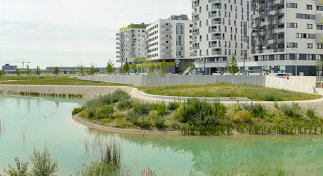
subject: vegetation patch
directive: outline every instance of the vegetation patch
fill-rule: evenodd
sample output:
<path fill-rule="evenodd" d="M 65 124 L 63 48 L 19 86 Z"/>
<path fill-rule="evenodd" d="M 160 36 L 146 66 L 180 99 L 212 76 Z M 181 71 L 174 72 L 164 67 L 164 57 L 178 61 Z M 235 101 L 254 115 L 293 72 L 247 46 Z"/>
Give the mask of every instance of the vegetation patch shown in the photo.
<path fill-rule="evenodd" d="M 207 101 L 202 101 L 195 99 L 191 99 L 185 102 L 172 102 L 167 105 L 163 102 L 155 103 L 146 103 L 132 100 L 130 96 L 123 91 L 119 90 L 111 94 L 95 99 L 91 100 L 83 107 L 74 109 L 73 114 L 78 114 L 82 117 L 97 123 L 118 128 L 137 128 L 147 130 L 180 130 L 183 135 L 230 135 L 238 133 L 243 134 L 251 134 L 255 135 L 266 134 L 282 134 L 286 135 L 301 134 L 319 134 L 323 132 L 323 119 L 317 116 L 314 109 L 301 109 L 298 104 L 287 105 L 287 103 L 279 107 L 276 103 L 275 109 L 271 110 L 266 109 L 263 105 L 259 104 L 236 103 L 230 107 L 225 106 L 219 102 L 215 101 L 211 102 Z"/>
<path fill-rule="evenodd" d="M 149 94 L 169 96 L 192 97 L 246 97 L 253 101 L 293 101 L 310 100 L 317 99 L 321 98 L 322 95 L 301 93 L 283 90 L 269 88 L 258 86 L 243 85 L 239 85 L 224 83 L 218 83 L 214 84 L 198 86 L 177 86 L 155 87 L 137 87 L 140 89 Z"/>

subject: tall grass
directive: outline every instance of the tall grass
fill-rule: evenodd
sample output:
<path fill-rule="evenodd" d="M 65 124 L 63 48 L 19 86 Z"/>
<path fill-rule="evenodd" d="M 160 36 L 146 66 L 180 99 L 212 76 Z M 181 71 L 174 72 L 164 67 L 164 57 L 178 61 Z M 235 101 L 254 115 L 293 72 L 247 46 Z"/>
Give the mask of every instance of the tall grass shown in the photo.
<path fill-rule="evenodd" d="M 55 174 L 57 171 L 58 173 L 58 165 L 56 160 L 55 160 L 51 157 L 51 153 L 48 151 L 47 146 L 45 146 L 43 151 L 41 152 L 35 149 L 34 150 L 31 156 L 30 155 L 31 162 L 33 165 L 32 171 L 31 171 L 33 176 L 49 176 Z"/>

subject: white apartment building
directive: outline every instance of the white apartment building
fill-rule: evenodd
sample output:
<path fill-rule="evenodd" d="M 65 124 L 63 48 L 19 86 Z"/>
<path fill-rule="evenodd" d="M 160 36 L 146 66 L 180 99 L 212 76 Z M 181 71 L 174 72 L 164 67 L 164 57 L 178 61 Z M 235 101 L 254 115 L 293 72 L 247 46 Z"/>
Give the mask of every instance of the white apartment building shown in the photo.
<path fill-rule="evenodd" d="M 125 27 L 119 29 L 121 30 L 116 34 L 117 38 L 116 37 L 117 42 L 116 53 L 117 62 L 123 63 L 127 61 L 131 64 L 133 64 L 135 59 L 139 59 L 146 58 L 147 54 L 147 49 L 146 30 L 147 24 L 141 23 L 143 24 L 131 24 Z"/>
<path fill-rule="evenodd" d="M 174 73 L 183 71 L 182 67 L 193 59 L 190 58 L 191 40 L 191 34 L 192 21 L 188 19 L 188 15 L 173 15 L 167 19 L 160 19 L 155 22 L 151 24 L 147 27 L 147 36 L 148 46 L 147 55 L 147 59 L 154 62 L 161 62 L 164 60 L 166 61 L 169 68 L 169 72 Z"/>
<path fill-rule="evenodd" d="M 191 56 L 196 60 L 196 64 L 199 69 L 205 72 L 205 74 L 224 73 L 226 62 L 230 61 L 233 55 L 235 56 L 241 71 L 243 71 L 246 62 L 251 61 L 250 52 L 250 0 L 193 0 L 192 3 L 193 13 L 192 11 L 193 30 L 192 51 Z"/>
<path fill-rule="evenodd" d="M 254 67 L 255 71 L 257 72 L 261 71 L 269 73 L 288 73 L 294 75 L 312 76 L 317 74 L 315 68 L 316 60 L 323 57 L 323 0 L 251 0 L 252 22 L 251 53 L 258 66 Z"/>

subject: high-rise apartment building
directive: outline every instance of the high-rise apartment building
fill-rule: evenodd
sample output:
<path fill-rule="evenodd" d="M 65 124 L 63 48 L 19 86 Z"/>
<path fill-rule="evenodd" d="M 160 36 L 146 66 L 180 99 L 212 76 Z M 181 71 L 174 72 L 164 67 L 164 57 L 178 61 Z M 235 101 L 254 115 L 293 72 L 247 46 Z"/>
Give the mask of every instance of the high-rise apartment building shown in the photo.
<path fill-rule="evenodd" d="M 180 72 L 182 66 L 186 64 L 190 61 L 191 35 L 190 35 L 192 24 L 187 15 L 173 15 L 167 19 L 160 19 L 155 22 L 151 24 L 147 27 L 147 38 L 148 44 L 147 59 L 154 62 L 161 62 L 165 60 L 170 68 L 169 72 Z"/>
<path fill-rule="evenodd" d="M 246 62 L 251 60 L 250 53 L 250 10 L 250 0 L 193 0 L 192 3 L 193 11 L 192 15 L 193 27 L 193 33 L 192 31 L 193 38 L 192 51 L 191 56 L 197 60 L 196 64 L 200 70 L 205 70 L 205 74 L 220 73 L 224 72 L 226 62 L 230 61 L 233 55 L 236 57 L 239 66 L 243 70 Z"/>
<path fill-rule="evenodd" d="M 269 73 L 287 73 L 295 75 L 303 75 L 307 76 L 316 74 L 315 64 L 317 59 L 323 58 L 323 4 L 322 0 L 251 0 L 252 22 L 251 53 L 258 66 L 256 69 Z"/>
<path fill-rule="evenodd" d="M 117 36 L 116 41 L 117 39 L 117 48 L 116 46 L 117 52 L 117 62 L 121 62 L 122 63 L 128 61 L 130 64 L 134 63 L 134 59 L 139 59 L 146 58 L 147 54 L 147 41 L 146 30 L 147 24 L 141 23 L 143 24 L 131 24 L 125 27 L 119 29 L 121 30 L 116 34 Z"/>

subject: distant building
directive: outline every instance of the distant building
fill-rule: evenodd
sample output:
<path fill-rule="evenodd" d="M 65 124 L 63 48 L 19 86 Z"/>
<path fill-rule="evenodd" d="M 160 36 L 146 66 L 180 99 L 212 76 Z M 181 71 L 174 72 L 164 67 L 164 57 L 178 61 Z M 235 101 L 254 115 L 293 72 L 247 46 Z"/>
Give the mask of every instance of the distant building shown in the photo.
<path fill-rule="evenodd" d="M 158 62 L 166 61 L 169 68 L 168 67 L 170 73 L 180 72 L 180 67 L 186 64 L 192 60 L 190 56 L 191 40 L 191 31 L 193 24 L 189 19 L 187 15 L 173 15 L 167 19 L 160 19 L 155 22 L 151 24 L 146 28 L 147 32 L 147 37 L 148 47 L 147 58 L 149 61 Z"/>
<path fill-rule="evenodd" d="M 17 68 L 17 66 L 8 64 L 6 64 L 2 66 L 2 70 L 7 71 L 15 71 Z"/>
<path fill-rule="evenodd" d="M 147 24 L 141 23 L 143 24 L 131 24 L 125 27 L 120 28 L 120 31 L 116 34 L 117 36 L 116 41 L 117 39 L 116 55 L 117 53 L 117 62 L 123 63 L 127 61 L 131 64 L 133 63 L 135 59 L 139 59 L 146 58 L 147 54 L 146 30 Z"/>
<path fill-rule="evenodd" d="M 65 72 L 69 73 L 74 72 L 79 72 L 79 67 L 58 67 L 59 71 L 61 72 Z M 105 72 L 106 70 L 106 68 L 104 67 L 95 67 L 95 71 L 96 70 L 100 72 Z M 52 72 L 54 71 L 56 67 L 46 67 L 46 71 Z M 91 67 L 84 67 L 84 71 L 90 71 Z"/>

